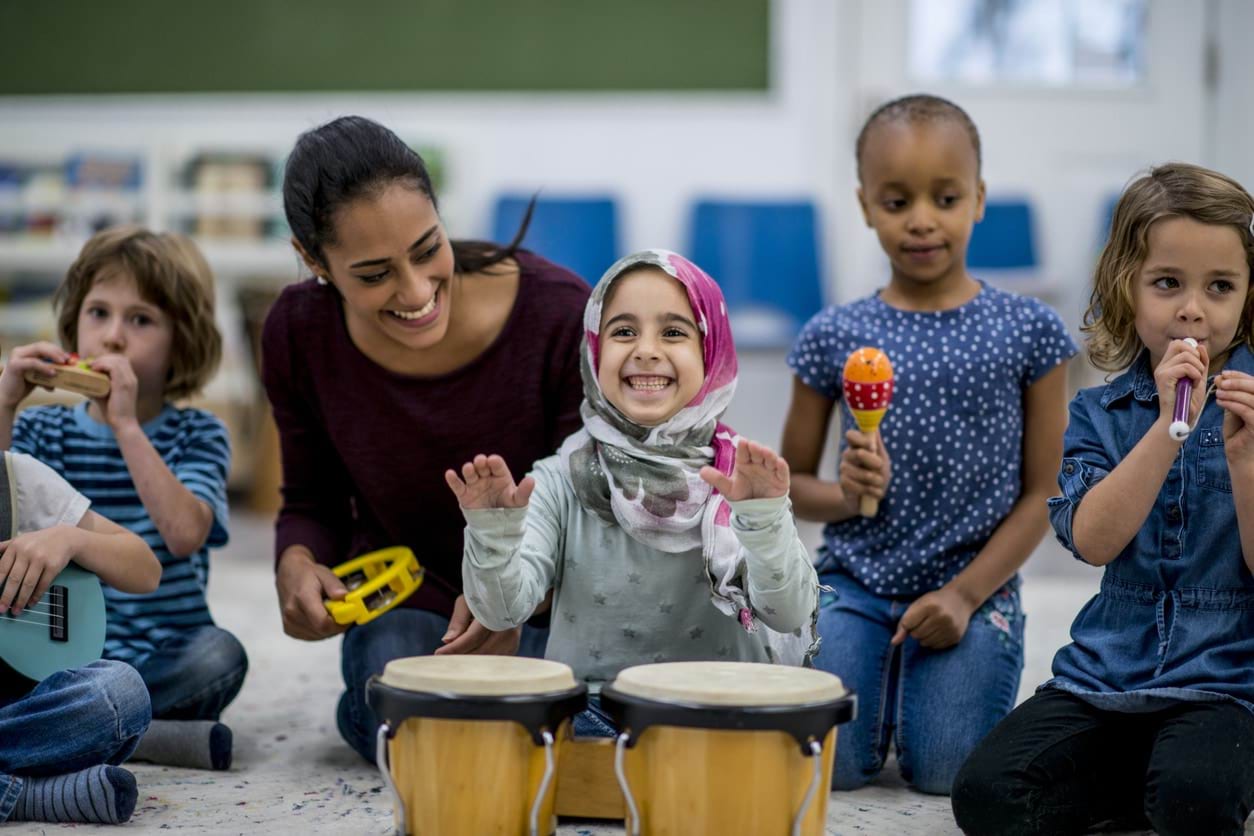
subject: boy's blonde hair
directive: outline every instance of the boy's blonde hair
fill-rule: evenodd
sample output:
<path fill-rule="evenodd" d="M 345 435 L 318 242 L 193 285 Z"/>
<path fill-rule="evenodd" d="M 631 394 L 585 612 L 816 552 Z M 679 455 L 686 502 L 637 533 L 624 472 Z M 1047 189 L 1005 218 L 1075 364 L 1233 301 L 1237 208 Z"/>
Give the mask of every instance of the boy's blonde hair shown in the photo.
<path fill-rule="evenodd" d="M 68 350 L 77 351 L 77 332 L 80 309 L 86 296 L 98 280 L 117 271 L 133 279 L 142 298 L 167 314 L 172 322 L 171 371 L 163 393 L 167 399 L 176 400 L 195 394 L 211 379 L 221 361 L 222 339 L 215 322 L 213 280 L 209 266 L 197 247 L 187 237 L 172 233 L 156 233 L 137 226 L 119 226 L 102 231 L 89 239 L 54 294 L 53 303 L 57 314 L 59 337 Z"/>
<path fill-rule="evenodd" d="M 1104 371 L 1113 372 L 1128 368 L 1144 346 L 1135 330 L 1133 283 L 1148 256 L 1148 236 L 1151 225 L 1165 218 L 1182 217 L 1206 224 L 1232 226 L 1240 236 L 1252 277 L 1232 347 L 1243 343 L 1254 349 L 1254 332 L 1251 327 L 1251 317 L 1254 313 L 1254 199 L 1240 184 L 1223 174 L 1188 163 L 1169 163 L 1153 168 L 1126 187 L 1114 210 L 1109 237 L 1096 267 L 1093 290 L 1081 330 L 1085 334 L 1092 363 Z"/>

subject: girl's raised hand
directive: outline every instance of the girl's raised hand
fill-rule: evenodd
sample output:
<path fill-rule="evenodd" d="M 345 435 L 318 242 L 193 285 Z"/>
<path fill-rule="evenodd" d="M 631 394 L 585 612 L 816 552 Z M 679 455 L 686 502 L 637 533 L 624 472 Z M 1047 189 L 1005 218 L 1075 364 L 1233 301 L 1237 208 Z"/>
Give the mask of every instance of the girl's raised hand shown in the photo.
<path fill-rule="evenodd" d="M 1224 371 L 1219 377 L 1216 388 L 1217 403 L 1224 411 L 1223 432 L 1225 454 L 1230 465 L 1254 462 L 1254 377 L 1237 371 Z"/>
<path fill-rule="evenodd" d="M 527 505 L 536 481 L 529 475 L 516 485 L 504 459 L 498 455 L 485 456 L 481 453 L 461 467 L 461 478 L 452 468 L 445 472 L 446 481 L 458 499 L 461 507 L 466 510 L 493 508 L 518 508 Z"/>
<path fill-rule="evenodd" d="M 787 495 L 790 482 L 789 464 L 781 457 L 767 446 L 742 438 L 737 446 L 735 461 L 731 478 L 711 466 L 704 466 L 700 472 L 701 478 L 716 489 L 730 501 L 761 498 L 773 498 Z"/>
<path fill-rule="evenodd" d="M 1193 386 L 1187 421 L 1190 425 L 1194 424 L 1204 404 L 1209 355 L 1204 345 L 1194 347 L 1183 340 L 1173 340 L 1169 344 L 1154 373 L 1160 404 L 1160 417 L 1168 422 L 1172 421 L 1176 397 L 1176 385 L 1183 377 L 1192 380 Z"/>
<path fill-rule="evenodd" d="M 0 407 L 15 409 L 31 392 L 35 385 L 25 379 L 26 372 L 32 371 L 38 374 L 45 374 L 51 383 L 50 365 L 69 363 L 70 354 L 51 342 L 42 341 L 26 345 L 15 347 L 10 354 L 0 377 Z"/>

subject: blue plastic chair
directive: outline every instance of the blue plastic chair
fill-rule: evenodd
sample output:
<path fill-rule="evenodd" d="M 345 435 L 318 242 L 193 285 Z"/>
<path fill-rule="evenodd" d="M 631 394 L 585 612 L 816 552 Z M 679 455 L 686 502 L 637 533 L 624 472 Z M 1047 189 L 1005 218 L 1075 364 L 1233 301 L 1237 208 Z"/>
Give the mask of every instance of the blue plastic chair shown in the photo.
<path fill-rule="evenodd" d="M 803 324 L 823 307 L 823 287 L 821 275 L 816 207 L 809 201 L 740 202 L 701 200 L 694 204 L 691 219 L 689 256 L 718 282 L 726 299 L 737 346 L 748 348 L 786 347 L 790 345 Z"/>
<path fill-rule="evenodd" d="M 1033 270 L 1038 267 L 1032 206 L 1025 200 L 990 200 L 986 202 L 984 219 L 975 225 L 967 252 L 967 264 L 973 271 L 986 270 Z"/>
<path fill-rule="evenodd" d="M 573 271 L 591 284 L 596 282 L 607 268 L 620 256 L 617 206 L 614 198 L 601 196 L 577 197 L 540 194 L 522 246 Z M 499 197 L 494 210 L 492 239 L 500 244 L 513 240 L 532 195 L 508 194 Z"/>

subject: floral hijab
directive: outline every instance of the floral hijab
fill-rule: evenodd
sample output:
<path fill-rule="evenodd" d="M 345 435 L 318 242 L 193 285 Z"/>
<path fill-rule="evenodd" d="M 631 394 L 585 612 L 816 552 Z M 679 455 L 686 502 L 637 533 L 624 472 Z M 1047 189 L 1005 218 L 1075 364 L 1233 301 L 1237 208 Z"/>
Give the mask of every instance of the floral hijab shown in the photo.
<path fill-rule="evenodd" d="M 725 301 L 715 280 L 687 259 L 667 250 L 646 250 L 623 257 L 608 269 L 594 289 L 584 314 L 585 337 L 581 368 L 584 390 L 581 412 L 584 428 L 568 437 L 557 453 L 581 505 L 643 544 L 667 553 L 681 553 L 700 547 L 711 588 L 711 602 L 723 612 L 738 619 L 748 632 L 758 629 L 745 589 L 745 568 L 739 542 L 730 528 L 730 504 L 698 475 L 702 466 L 711 465 L 730 476 L 739 437 L 719 420 L 735 393 L 738 367 Z M 599 385 L 600 327 L 604 301 L 612 284 L 627 271 L 643 266 L 657 267 L 683 285 L 701 333 L 705 380 L 693 399 L 668 420 L 651 428 L 634 423 L 607 400 Z M 768 655 L 778 662 L 800 665 L 810 652 L 814 636 L 777 634 L 767 628 Z"/>

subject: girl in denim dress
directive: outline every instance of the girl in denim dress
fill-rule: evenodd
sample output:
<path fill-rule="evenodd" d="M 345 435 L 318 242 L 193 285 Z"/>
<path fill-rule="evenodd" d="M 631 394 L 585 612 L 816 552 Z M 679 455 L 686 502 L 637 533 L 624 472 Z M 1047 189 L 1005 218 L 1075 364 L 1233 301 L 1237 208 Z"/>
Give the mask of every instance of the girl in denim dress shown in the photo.
<path fill-rule="evenodd" d="M 1058 315 L 1041 301 L 992 287 L 967 273 L 966 245 L 985 208 L 978 132 L 966 113 L 948 100 L 918 94 L 889 102 L 869 117 L 858 140 L 859 199 L 867 224 L 874 229 L 892 268 L 887 286 L 871 296 L 818 312 L 804 328 L 787 360 L 796 377 L 781 449 L 794 474 L 791 493 L 798 517 L 826 523 L 817 563 L 820 581 L 829 587 L 820 603 L 817 667 L 840 677 L 859 696 L 859 717 L 841 728 L 833 788 L 851 791 L 873 780 L 884 767 L 889 744 L 895 744 L 900 772 L 915 790 L 946 795 L 965 757 L 1015 705 L 1023 663 L 1023 619 L 1017 571 L 1048 531 L 1046 504 L 1058 469 L 1066 420 L 1066 362 L 1077 349 Z M 859 433 L 842 395 L 842 368 L 851 351 L 867 345 L 883 349 L 894 365 L 896 394 L 879 433 Z M 838 475 L 817 474 L 834 414 L 844 426 Z M 862 494 L 881 498 L 877 515 L 862 518 L 857 511 Z"/>
<path fill-rule="evenodd" d="M 1067 834 L 1104 826 L 1123 829 L 1151 827 L 1161 834 L 1241 834 L 1254 800 L 1254 363 L 1250 274 L 1254 263 L 1254 198 L 1224 175 L 1185 163 L 1157 167 L 1130 185 L 1116 206 L 1111 235 L 1100 260 L 1085 327 L 1094 364 L 1108 371 L 1127 369 L 1107 385 L 1081 391 L 1072 403 L 1059 482 L 1063 494 L 1050 500 L 1050 518 L 1058 537 L 1081 561 L 1106 568 L 1099 593 L 1081 610 L 1072 627 L 1072 642 L 1054 656 L 1053 677 L 990 734 L 961 769 L 952 794 L 956 819 L 966 834 Z M 1193 383 L 1186 418 L 1193 429 L 1182 442 L 1169 433 L 1179 380 Z"/>

